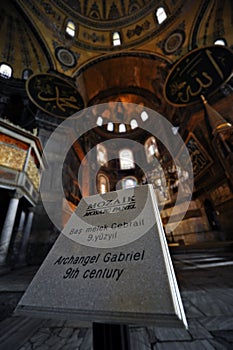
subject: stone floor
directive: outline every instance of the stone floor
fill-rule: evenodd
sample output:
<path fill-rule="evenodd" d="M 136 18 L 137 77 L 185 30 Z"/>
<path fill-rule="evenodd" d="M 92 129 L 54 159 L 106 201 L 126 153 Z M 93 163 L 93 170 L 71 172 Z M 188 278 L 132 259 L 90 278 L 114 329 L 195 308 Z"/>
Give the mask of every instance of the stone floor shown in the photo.
<path fill-rule="evenodd" d="M 131 350 L 214 350 L 229 350 L 233 348 L 233 252 L 220 249 L 211 249 L 189 250 L 185 250 L 172 252 L 172 258 L 189 326 L 188 330 L 171 328 L 147 327 L 141 327 L 129 326 Z M 25 267 L 18 270 L 13 270 L 0 276 L 0 321 L 0 350 L 92 350 L 92 330 L 85 325 L 69 320 L 64 321 L 58 320 L 46 320 L 15 316 L 13 311 L 17 303 L 36 271 L 38 267 Z"/>

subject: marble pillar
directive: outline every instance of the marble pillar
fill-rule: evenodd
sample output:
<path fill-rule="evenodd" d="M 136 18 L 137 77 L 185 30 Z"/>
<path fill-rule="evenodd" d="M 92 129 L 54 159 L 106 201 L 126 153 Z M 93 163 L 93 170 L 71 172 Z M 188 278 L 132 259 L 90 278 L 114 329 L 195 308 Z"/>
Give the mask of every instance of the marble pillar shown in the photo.
<path fill-rule="evenodd" d="M 23 230 L 25 221 L 26 215 L 25 211 L 22 210 L 20 217 L 19 225 L 18 228 L 17 232 L 21 233 Z"/>
<path fill-rule="evenodd" d="M 20 214 L 19 224 L 15 234 L 13 230 L 14 239 L 13 246 L 13 251 L 14 257 L 17 261 L 19 254 L 20 248 L 23 236 L 24 226 L 25 226 L 26 214 L 24 210 L 22 210 Z M 12 238 L 13 240 L 13 237 Z"/>
<path fill-rule="evenodd" d="M 1 235 L 0 240 L 0 264 L 4 264 L 6 261 L 6 259 L 11 239 L 14 225 L 18 207 L 20 198 L 19 194 L 15 194 L 10 200 L 9 206 L 8 209 L 3 226 Z"/>
<path fill-rule="evenodd" d="M 22 243 L 20 249 L 19 256 L 19 260 L 20 262 L 24 262 L 26 257 L 26 250 L 29 238 L 31 232 L 32 222 L 33 222 L 34 212 L 31 210 L 33 209 L 29 209 L 25 226 L 22 239 Z"/>

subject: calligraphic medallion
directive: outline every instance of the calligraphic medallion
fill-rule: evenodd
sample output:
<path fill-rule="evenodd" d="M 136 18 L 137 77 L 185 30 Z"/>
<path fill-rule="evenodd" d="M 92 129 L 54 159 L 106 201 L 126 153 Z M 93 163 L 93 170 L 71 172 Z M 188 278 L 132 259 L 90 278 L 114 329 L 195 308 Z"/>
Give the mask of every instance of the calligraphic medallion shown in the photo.
<path fill-rule="evenodd" d="M 176 106 L 183 106 L 200 102 L 200 96 L 203 95 L 207 96 L 213 93 L 225 82 L 230 78 L 233 70 L 233 52 L 231 49 L 218 45 L 214 45 L 193 50 L 180 59 L 173 67 L 165 82 L 164 89 L 164 96 L 167 102 Z"/>
<path fill-rule="evenodd" d="M 37 74 L 31 76 L 27 81 L 26 86 L 27 92 L 32 102 L 39 108 L 45 112 L 51 115 L 64 119 L 72 115 L 78 111 L 84 108 L 84 104 L 83 100 L 81 96 L 73 85 L 72 85 L 64 79 L 51 74 Z"/>

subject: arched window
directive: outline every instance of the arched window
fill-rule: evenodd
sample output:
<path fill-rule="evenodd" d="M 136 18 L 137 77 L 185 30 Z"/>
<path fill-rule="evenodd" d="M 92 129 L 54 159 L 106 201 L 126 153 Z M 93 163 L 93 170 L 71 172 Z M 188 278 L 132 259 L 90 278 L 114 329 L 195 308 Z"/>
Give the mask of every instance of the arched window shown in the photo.
<path fill-rule="evenodd" d="M 159 7 L 156 11 L 156 17 L 159 24 L 160 24 L 166 20 L 167 16 L 165 11 L 163 7 Z"/>
<path fill-rule="evenodd" d="M 134 177 L 127 177 L 123 179 L 122 180 L 122 189 L 125 189 L 135 187 L 137 184 L 137 179 Z"/>
<path fill-rule="evenodd" d="M 107 126 L 107 130 L 110 131 L 114 131 L 114 124 L 112 122 L 108 122 Z"/>
<path fill-rule="evenodd" d="M 125 124 L 121 123 L 119 126 L 119 131 L 120 133 L 125 132 L 126 132 L 126 128 Z"/>
<path fill-rule="evenodd" d="M 97 178 L 98 180 L 98 192 L 101 194 L 108 192 L 109 192 L 109 180 L 107 176 L 103 174 L 99 174 Z"/>
<path fill-rule="evenodd" d="M 96 123 L 98 126 L 102 126 L 103 124 L 103 120 L 102 116 L 98 116 Z"/>
<path fill-rule="evenodd" d="M 145 143 L 145 150 L 147 161 L 148 162 L 150 163 L 153 160 L 154 156 L 158 157 L 159 155 L 158 147 L 157 144 L 156 140 L 154 136 L 152 136 L 148 138 Z"/>
<path fill-rule="evenodd" d="M 114 32 L 112 35 L 112 40 L 113 46 L 117 46 L 121 45 L 121 41 L 120 34 L 119 32 Z"/>
<path fill-rule="evenodd" d="M 100 165 L 102 165 L 106 164 L 108 160 L 107 157 L 107 151 L 105 147 L 103 145 L 99 144 L 97 146 L 97 160 Z"/>
<path fill-rule="evenodd" d="M 149 117 L 147 112 L 145 111 L 144 110 L 141 114 L 141 118 L 144 123 Z"/>
<path fill-rule="evenodd" d="M 8 79 L 11 78 L 12 74 L 12 69 L 9 65 L 2 63 L 0 66 L 0 75 L 4 78 Z"/>
<path fill-rule="evenodd" d="M 226 39 L 220 38 L 219 38 L 214 41 L 214 45 L 219 45 L 226 46 L 227 44 L 225 40 Z"/>
<path fill-rule="evenodd" d="M 134 165 L 134 161 L 133 152 L 129 149 L 123 149 L 119 151 L 120 167 L 122 169 L 131 169 L 135 167 Z"/>
<path fill-rule="evenodd" d="M 22 79 L 27 80 L 30 76 L 30 74 L 31 76 L 33 72 L 31 71 L 33 70 L 28 69 L 25 69 L 22 74 Z"/>
<path fill-rule="evenodd" d="M 75 35 L 76 29 L 75 23 L 73 21 L 69 20 L 68 20 L 66 25 L 66 29 L 65 29 L 67 34 L 72 37 L 76 36 Z"/>
<path fill-rule="evenodd" d="M 132 119 L 130 122 L 130 125 L 132 129 L 134 129 L 138 127 L 138 123 L 137 123 L 136 119 Z"/>

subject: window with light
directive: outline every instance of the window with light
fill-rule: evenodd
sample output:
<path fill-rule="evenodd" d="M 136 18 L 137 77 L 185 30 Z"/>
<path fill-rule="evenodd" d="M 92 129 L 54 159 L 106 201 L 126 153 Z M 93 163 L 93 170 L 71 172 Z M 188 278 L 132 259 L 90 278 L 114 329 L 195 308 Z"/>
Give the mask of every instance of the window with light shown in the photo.
<path fill-rule="evenodd" d="M 66 32 L 69 36 L 73 37 L 75 36 L 76 28 L 76 27 L 73 21 L 70 20 L 68 21 L 67 22 L 66 28 Z"/>
<path fill-rule="evenodd" d="M 163 7 L 159 7 L 156 12 L 156 17 L 159 24 L 160 24 L 166 20 L 167 19 L 167 15 Z"/>
<path fill-rule="evenodd" d="M 120 34 L 119 32 L 114 32 L 112 36 L 112 40 L 113 46 L 119 46 L 121 45 L 121 41 Z"/>
<path fill-rule="evenodd" d="M 11 78 L 12 74 L 12 69 L 9 65 L 5 64 L 1 64 L 0 67 L 0 75 L 4 78 L 8 79 Z"/>
<path fill-rule="evenodd" d="M 134 177 L 127 177 L 123 179 L 122 180 L 122 189 L 125 189 L 135 187 L 137 184 L 137 179 Z"/>
<path fill-rule="evenodd" d="M 129 149 L 123 149 L 119 152 L 120 166 L 120 167 L 122 170 L 131 169 L 135 167 L 134 162 L 133 152 Z"/>
<path fill-rule="evenodd" d="M 107 151 L 105 147 L 103 145 L 99 144 L 97 146 L 97 160 L 100 165 L 102 165 L 106 164 L 108 160 L 107 155 Z"/>
<path fill-rule="evenodd" d="M 109 181 L 106 175 L 102 174 L 99 174 L 98 177 L 98 189 L 100 194 L 102 194 L 108 192 L 109 192 Z"/>
<path fill-rule="evenodd" d="M 152 136 L 148 138 L 145 143 L 145 150 L 147 161 L 149 164 L 154 158 L 159 156 L 159 153 L 157 143 L 155 137 Z"/>

